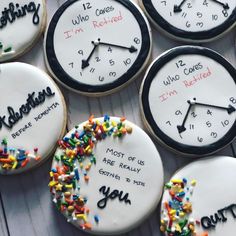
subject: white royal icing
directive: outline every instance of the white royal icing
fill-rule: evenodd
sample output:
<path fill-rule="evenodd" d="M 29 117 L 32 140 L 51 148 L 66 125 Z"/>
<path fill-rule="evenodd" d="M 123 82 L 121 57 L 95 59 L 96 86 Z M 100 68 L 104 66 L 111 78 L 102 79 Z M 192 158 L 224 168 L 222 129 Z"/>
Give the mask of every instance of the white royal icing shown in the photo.
<path fill-rule="evenodd" d="M 96 0 L 92 0 L 88 2 L 84 1 L 76 1 L 65 9 L 59 19 L 55 28 L 53 39 L 53 44 L 56 57 L 61 66 L 68 76 L 81 83 L 87 85 L 94 85 L 98 86 L 111 84 L 117 81 L 121 76 L 125 75 L 137 59 L 142 45 L 142 40 L 141 30 L 136 19 L 131 11 L 118 1 L 102 0 L 98 4 Z M 133 46 L 137 50 L 131 54 L 128 50 L 106 45 L 100 45 L 98 39 L 102 42 L 109 43 L 129 47 Z M 96 43 L 99 44 L 90 59 L 88 67 L 81 69 L 82 61 L 88 58 Z M 147 23 L 148 30 L 150 31 L 148 23 L 144 15 L 140 12 Z M 51 65 L 47 63 L 52 73 Z M 135 4 L 132 8 L 136 8 Z M 127 31 L 127 26 L 130 29 Z"/>
<path fill-rule="evenodd" d="M 168 136 L 176 142 L 183 143 L 187 145 L 198 146 L 209 145 L 222 139 L 227 132 L 231 129 L 234 124 L 236 116 L 236 111 L 228 114 L 226 110 L 205 106 L 193 105 L 185 123 L 186 130 L 179 134 L 177 126 L 181 125 L 189 106 L 188 100 L 194 103 L 194 98 L 196 98 L 196 102 L 224 107 L 233 106 L 235 109 L 235 97 L 236 85 L 234 80 L 231 75 L 224 66 L 219 63 L 208 56 L 195 54 L 180 55 L 169 61 L 155 74 L 150 86 L 148 97 L 150 109 L 154 120 L 158 127 Z M 171 51 L 168 51 L 155 60 L 157 61 Z M 180 50 L 180 48 L 172 49 L 173 54 L 176 49 Z M 152 64 L 147 73 L 152 69 Z"/>
<path fill-rule="evenodd" d="M 95 143 L 93 153 L 96 160 L 96 164 L 93 163 L 93 156 L 87 156 L 83 162 L 83 169 L 76 160 L 72 171 L 67 173 L 67 175 L 62 174 L 58 179 L 52 178 L 50 183 L 53 200 L 61 211 L 67 218 L 69 222 L 80 228 L 84 229 L 92 233 L 104 235 L 111 234 L 115 234 L 128 231 L 136 226 L 148 216 L 154 210 L 158 203 L 162 192 L 163 180 L 163 168 L 159 154 L 154 144 L 144 131 L 129 121 L 124 121 L 125 127 L 132 127 L 132 133 L 126 133 L 122 138 L 109 136 L 102 140 L 97 142 L 93 139 Z M 65 202 L 64 192 L 55 190 L 65 185 L 68 178 L 74 178 L 76 186 L 75 190 L 69 188 L 63 191 L 76 194 L 82 199 L 86 199 L 86 203 L 84 206 L 85 210 L 77 219 L 78 207 L 69 216 L 67 207 L 61 208 L 59 201 Z M 126 200 L 119 201 L 118 197 L 108 200 L 105 207 L 103 201 L 99 203 L 104 197 L 101 191 L 106 191 L 110 188 L 109 195 L 113 190 L 123 191 L 122 198 L 127 194 Z M 58 173 L 57 168 L 63 169 L 62 161 L 58 161 L 54 158 L 52 166 L 51 178 L 54 172 Z M 68 153 L 70 148 L 66 151 L 61 147 L 56 150 L 55 156 L 63 158 Z M 69 132 L 65 137 L 69 139 L 76 130 L 81 134 L 83 127 L 87 122 L 79 124 L 79 127 Z M 119 123 L 120 118 L 111 117 L 109 121 Z M 103 124 L 104 117 L 93 120 Z M 77 168 L 80 176 L 79 180 L 74 177 Z M 85 181 L 84 176 L 85 172 L 89 177 L 89 181 Z M 109 126 L 108 130 L 111 130 L 113 126 Z M 70 196 L 69 200 L 76 196 Z M 87 172 L 85 168 L 90 167 Z M 89 208 L 89 213 L 85 211 Z M 75 202 L 71 205 L 76 206 Z M 98 219 L 97 224 L 95 218 Z M 105 189 L 101 190 L 102 186 Z"/>
<path fill-rule="evenodd" d="M 189 197 L 189 201 L 192 205 L 192 212 L 184 216 L 189 222 L 194 224 L 196 235 L 200 236 L 215 236 L 230 235 L 235 232 L 236 218 L 236 190 L 234 187 L 234 183 L 236 176 L 236 161 L 233 157 L 220 156 L 217 156 L 194 162 L 181 169 L 173 176 L 171 180 L 182 179 L 184 178 L 188 181 L 189 191 L 185 190 L 186 194 L 183 202 L 186 202 L 186 197 Z M 169 189 L 166 189 L 163 195 L 162 203 L 161 219 L 168 223 L 169 222 L 166 208 L 164 206 L 165 202 L 173 201 L 169 194 Z M 181 216 L 177 221 L 173 221 L 172 227 L 174 232 L 175 227 L 174 225 L 180 220 L 181 222 Z M 195 186 L 191 186 L 191 181 L 193 180 L 197 181 Z M 218 222 L 213 223 L 217 216 Z M 182 234 L 173 234 L 173 236 Z M 195 220 L 199 221 L 197 224 Z M 189 235 L 195 235 L 193 233 Z"/>
<path fill-rule="evenodd" d="M 30 169 L 45 160 L 53 150 L 57 141 L 65 131 L 65 125 L 66 113 L 64 100 L 60 91 L 53 81 L 49 77 L 46 73 L 30 65 L 22 63 L 7 63 L 0 65 L 0 82 L 1 86 L 0 101 L 0 141 L 3 143 L 0 143 L 0 173 L 5 174 L 13 174 L 22 172 Z M 6 163 L 4 159 L 13 160 Z"/>
<path fill-rule="evenodd" d="M 0 58 L 0 62 L 12 59 L 19 55 L 23 53 L 30 48 L 37 39 L 43 30 L 45 24 L 46 18 L 46 13 L 45 0 L 7 0 L 9 1 L 3 0 L 5 1 L 0 1 Z"/>
<path fill-rule="evenodd" d="M 187 2 L 183 4 L 181 12 L 174 12 L 174 6 L 179 5 L 182 1 L 172 1 L 152 0 L 152 3 L 157 12 L 170 24 L 178 29 L 187 31 L 192 32 L 199 32 L 211 30 L 222 25 L 232 14 L 236 6 L 235 0 L 227 0 L 226 2 L 220 1 L 225 4 L 227 2 L 229 9 L 226 10 L 220 5 L 214 1 L 205 1 Z"/>

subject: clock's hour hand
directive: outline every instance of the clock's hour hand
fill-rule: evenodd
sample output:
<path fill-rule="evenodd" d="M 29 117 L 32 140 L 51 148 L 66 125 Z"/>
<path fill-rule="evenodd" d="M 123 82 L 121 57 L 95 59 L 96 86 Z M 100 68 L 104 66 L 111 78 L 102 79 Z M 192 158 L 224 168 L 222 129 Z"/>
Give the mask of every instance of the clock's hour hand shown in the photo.
<path fill-rule="evenodd" d="M 189 103 L 189 106 L 186 114 L 182 123 L 182 124 L 177 126 L 178 131 L 180 134 L 186 130 L 185 125 L 186 121 L 190 111 L 193 104 L 193 102 L 188 100 L 187 102 Z"/>
<path fill-rule="evenodd" d="M 228 105 L 228 107 L 223 107 L 215 105 L 201 103 L 195 102 L 192 104 L 197 105 L 203 106 L 216 108 L 225 110 L 229 113 L 227 114 L 230 114 L 236 111 L 236 110 L 232 105 Z"/>
<path fill-rule="evenodd" d="M 104 45 L 109 46 L 116 47 L 129 50 L 130 53 L 136 52 L 137 50 L 138 49 L 133 46 L 129 47 L 128 47 L 120 45 L 113 44 L 104 42 L 99 42 L 100 45 Z"/>
<path fill-rule="evenodd" d="M 229 9 L 229 7 L 228 3 L 223 3 L 217 0 L 210 0 L 217 3 L 221 5 L 221 7 L 222 5 L 224 9 L 227 10 Z"/>
<path fill-rule="evenodd" d="M 174 12 L 177 13 L 182 11 L 182 7 L 181 9 L 182 5 L 188 0 L 182 0 L 182 2 L 178 5 L 174 5 Z"/>
<path fill-rule="evenodd" d="M 83 69 L 89 66 L 89 63 L 90 59 L 98 46 L 100 43 L 100 39 L 96 40 L 98 41 L 92 41 L 92 43 L 94 46 L 94 47 L 91 52 L 87 59 L 85 61 L 83 58 L 82 63 L 81 69 L 82 68 Z"/>

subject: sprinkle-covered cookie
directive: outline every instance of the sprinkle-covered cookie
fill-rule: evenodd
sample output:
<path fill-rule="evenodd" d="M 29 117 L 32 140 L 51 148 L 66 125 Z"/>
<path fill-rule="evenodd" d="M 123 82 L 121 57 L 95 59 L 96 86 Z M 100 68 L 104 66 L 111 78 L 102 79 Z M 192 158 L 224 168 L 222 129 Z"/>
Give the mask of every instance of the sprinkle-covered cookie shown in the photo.
<path fill-rule="evenodd" d="M 64 99 L 59 89 L 46 73 L 30 65 L 22 63 L 9 63 L 0 65 L 0 83 L 1 87 L 0 100 L 0 174 L 14 174 L 23 172 L 32 168 L 38 165 L 48 157 L 53 151 L 58 140 L 64 134 L 66 121 L 66 111 Z"/>
<path fill-rule="evenodd" d="M 50 175 L 50 181 L 49 185 L 55 207 L 68 219 L 66 220 L 81 229 L 96 234 L 106 235 L 107 234 L 115 234 L 131 230 L 145 219 L 151 212 L 155 210 L 161 196 L 163 181 L 163 170 L 161 160 L 155 146 L 145 132 L 131 122 L 127 121 L 123 118 L 118 118 L 106 116 L 102 118 L 91 118 L 73 129 L 58 143 L 58 148 L 55 154 Z"/>
<path fill-rule="evenodd" d="M 233 187 L 236 176 L 236 161 L 233 157 L 217 156 L 219 157 L 210 158 L 194 162 L 188 165 L 176 173 L 168 183 L 166 183 L 161 207 L 161 224 L 160 229 L 167 236 L 215 236 L 230 235 L 234 232 L 236 223 L 236 191 Z"/>

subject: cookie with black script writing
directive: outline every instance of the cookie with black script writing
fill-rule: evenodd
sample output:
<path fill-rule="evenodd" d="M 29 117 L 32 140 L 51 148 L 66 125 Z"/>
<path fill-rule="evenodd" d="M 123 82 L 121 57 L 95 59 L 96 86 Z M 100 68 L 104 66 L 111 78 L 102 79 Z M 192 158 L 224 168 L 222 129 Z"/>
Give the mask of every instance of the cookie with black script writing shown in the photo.
<path fill-rule="evenodd" d="M 0 65 L 0 82 L 1 86 L 0 101 L 0 174 L 15 174 L 27 171 L 40 164 L 54 151 L 57 141 L 64 134 L 66 122 L 66 109 L 64 99 L 59 89 L 50 77 L 44 72 L 31 65 L 20 63 L 8 63 Z"/>
<path fill-rule="evenodd" d="M 45 28 L 46 24 L 46 5 L 45 0 L 33 0 L 35 1 L 27 0 L 22 1 L 18 0 L 5 0 L 0 2 L 0 58 L 0 62 L 11 60 L 21 55 L 33 47 L 36 42 Z"/>
<path fill-rule="evenodd" d="M 91 118 L 87 121 L 77 126 L 73 129 L 61 140 L 55 154 L 50 174 L 51 180 L 49 184 L 53 200 L 57 208 L 66 218 L 68 222 L 83 230 L 96 234 L 105 235 L 116 234 L 128 231 L 134 228 L 149 216 L 155 209 L 159 201 L 162 192 L 163 180 L 163 169 L 161 160 L 158 152 L 155 146 L 147 134 L 141 129 L 132 123 L 122 118 L 105 116 L 102 118 Z"/>
<path fill-rule="evenodd" d="M 236 169 L 236 162 L 235 158 L 224 156 L 214 156 L 209 158 L 191 163 L 176 172 L 167 184 L 166 183 L 161 206 L 161 231 L 167 236 L 171 235 L 176 236 L 183 235 L 214 236 L 230 235 L 235 230 L 236 206 L 236 189 L 233 187 L 236 176 L 235 167 Z"/>

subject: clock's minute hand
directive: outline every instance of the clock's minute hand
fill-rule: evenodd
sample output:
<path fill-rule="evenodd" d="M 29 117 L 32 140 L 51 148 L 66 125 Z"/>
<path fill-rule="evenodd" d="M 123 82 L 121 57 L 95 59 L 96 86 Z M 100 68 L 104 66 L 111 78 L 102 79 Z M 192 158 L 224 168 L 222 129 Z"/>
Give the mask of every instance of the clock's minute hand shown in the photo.
<path fill-rule="evenodd" d="M 82 63 L 81 69 L 82 68 L 83 69 L 89 66 L 89 62 L 93 54 L 100 43 L 100 39 L 96 40 L 98 41 L 92 41 L 92 43 L 94 46 L 94 47 L 91 52 L 87 59 L 85 61 L 83 58 Z"/>
<path fill-rule="evenodd" d="M 183 121 L 182 124 L 177 126 L 178 132 L 181 133 L 185 131 L 186 130 L 185 125 L 186 121 L 192 106 L 194 103 L 194 101 L 187 100 L 189 101 L 187 101 L 189 104 L 189 106 Z"/>
<path fill-rule="evenodd" d="M 228 105 L 228 107 L 223 107 L 215 105 L 201 103 L 195 102 L 193 102 L 194 105 L 198 105 L 203 106 L 211 107 L 220 109 L 227 110 L 228 114 L 230 114 L 236 111 L 235 107 L 231 106 L 233 105 Z"/>
<path fill-rule="evenodd" d="M 217 0 L 210 0 L 217 3 L 221 5 L 221 7 L 222 5 L 224 9 L 227 10 L 229 9 L 229 7 L 228 3 L 223 3 Z"/>
<path fill-rule="evenodd" d="M 182 11 L 182 7 L 181 9 L 182 5 L 188 0 L 182 0 L 182 2 L 178 5 L 174 5 L 174 12 L 177 13 Z"/>
<path fill-rule="evenodd" d="M 137 50 L 138 49 L 133 46 L 128 47 L 120 45 L 113 44 L 104 42 L 99 42 L 100 45 L 104 45 L 109 46 L 116 47 L 129 50 L 130 53 L 136 52 Z"/>

